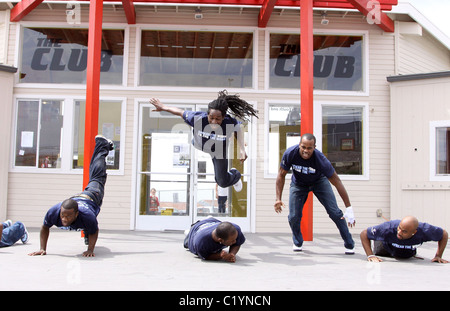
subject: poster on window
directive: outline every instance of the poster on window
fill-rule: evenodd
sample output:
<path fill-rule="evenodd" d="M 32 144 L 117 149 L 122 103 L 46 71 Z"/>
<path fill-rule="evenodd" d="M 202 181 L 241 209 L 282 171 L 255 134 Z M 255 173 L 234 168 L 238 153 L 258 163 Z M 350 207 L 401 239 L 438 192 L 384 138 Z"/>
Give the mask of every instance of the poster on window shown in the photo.
<path fill-rule="evenodd" d="M 190 161 L 189 144 L 177 143 L 173 145 L 173 167 L 189 167 Z"/>
<path fill-rule="evenodd" d="M 21 147 L 24 148 L 33 148 L 33 145 L 34 133 L 30 131 L 22 131 L 21 136 Z"/>

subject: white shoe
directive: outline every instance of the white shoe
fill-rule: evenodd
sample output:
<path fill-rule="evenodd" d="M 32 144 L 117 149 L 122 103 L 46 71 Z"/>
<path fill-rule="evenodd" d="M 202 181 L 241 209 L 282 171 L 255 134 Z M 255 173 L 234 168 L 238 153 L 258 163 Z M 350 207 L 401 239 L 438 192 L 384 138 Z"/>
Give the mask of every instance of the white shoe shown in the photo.
<path fill-rule="evenodd" d="M 240 192 L 242 189 L 243 185 L 241 179 L 238 179 L 240 180 L 233 185 L 233 186 L 236 192 Z"/>
<path fill-rule="evenodd" d="M 296 246 L 294 243 L 292 249 L 294 252 L 301 252 L 302 250 L 302 246 Z"/>
<path fill-rule="evenodd" d="M 351 255 L 355 254 L 354 249 L 355 248 L 348 249 L 350 248 L 345 248 L 345 254 L 347 255 Z"/>

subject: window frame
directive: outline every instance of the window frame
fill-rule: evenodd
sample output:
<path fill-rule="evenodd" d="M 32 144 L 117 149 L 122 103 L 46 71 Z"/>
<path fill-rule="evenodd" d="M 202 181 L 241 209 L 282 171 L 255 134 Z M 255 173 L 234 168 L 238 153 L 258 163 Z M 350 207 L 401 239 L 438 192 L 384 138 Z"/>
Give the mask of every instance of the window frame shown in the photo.
<path fill-rule="evenodd" d="M 363 146 L 362 150 L 363 154 L 362 160 L 363 172 L 361 175 L 350 175 L 338 174 L 342 180 L 369 180 L 369 117 L 368 115 L 369 103 L 365 102 L 349 102 L 327 101 L 314 101 L 314 121 L 313 119 L 314 126 L 314 134 L 316 138 L 316 148 L 321 151 L 322 149 L 322 112 L 323 106 L 330 106 L 361 107 L 363 111 L 363 127 L 362 125 L 363 133 Z M 264 103 L 264 113 L 265 117 L 264 130 L 264 178 L 276 178 L 277 174 L 269 173 L 269 125 L 270 121 L 268 117 L 269 113 L 269 106 L 274 105 L 299 105 L 299 100 L 266 100 Z M 293 174 L 289 173 L 286 175 L 290 176 Z"/>
<path fill-rule="evenodd" d="M 142 31 L 148 30 L 165 31 L 180 31 L 181 28 L 185 31 L 196 31 L 219 32 L 230 32 L 251 33 L 253 36 L 253 47 L 252 54 L 253 52 L 252 81 L 252 86 L 247 88 L 226 88 L 230 93 L 234 90 L 241 92 L 258 90 L 258 32 L 258 28 L 254 27 L 231 27 L 211 26 L 206 29 L 203 27 L 192 25 L 146 25 L 136 27 L 136 50 L 134 78 L 134 87 L 138 89 L 153 91 L 171 91 L 175 90 L 180 91 L 206 91 L 215 90 L 219 87 L 201 87 L 179 86 L 158 86 L 140 85 L 140 63 L 141 59 L 140 54 Z"/>
<path fill-rule="evenodd" d="M 313 90 L 314 95 L 356 96 L 369 96 L 369 31 L 347 30 L 343 29 L 329 30 L 325 30 L 315 29 L 313 35 L 332 35 L 355 36 L 362 36 L 363 40 L 362 47 L 362 77 L 364 81 L 362 84 L 363 90 L 359 91 L 321 90 Z M 299 94 L 301 89 L 290 89 L 270 88 L 270 36 L 272 33 L 281 34 L 297 34 L 300 36 L 301 32 L 297 29 L 275 28 L 268 28 L 265 34 L 265 56 L 265 65 L 264 90 L 267 91 L 285 94 Z"/>
<path fill-rule="evenodd" d="M 450 174 L 437 174 L 436 161 L 436 157 L 437 155 L 436 150 L 437 146 L 436 137 L 436 132 L 437 128 L 450 128 L 450 120 L 440 120 L 438 121 L 431 121 L 429 126 L 430 130 L 429 137 L 430 137 L 429 152 L 430 157 L 429 164 L 429 181 L 435 181 L 446 182 L 450 181 Z"/>
<path fill-rule="evenodd" d="M 270 123 L 269 116 L 269 106 L 283 106 L 300 105 L 298 100 L 266 100 L 264 103 L 264 161 L 264 178 L 277 178 L 277 173 L 274 174 L 269 172 L 269 155 L 270 157 L 269 148 L 270 150 L 269 141 L 270 143 L 269 132 Z M 291 177 L 292 173 L 289 173 L 287 175 Z"/>
<path fill-rule="evenodd" d="M 362 127 L 363 133 L 362 137 L 363 141 L 362 152 L 363 152 L 362 159 L 362 175 L 357 175 L 339 174 L 339 177 L 343 180 L 369 180 L 369 171 L 370 173 L 369 164 L 369 118 L 368 114 L 369 104 L 368 102 L 351 102 L 329 101 L 316 101 L 314 108 L 314 131 L 316 138 L 316 148 L 321 151 L 323 146 L 322 137 L 323 106 L 338 107 L 358 107 L 362 108 Z"/>
<path fill-rule="evenodd" d="M 39 161 L 40 150 L 41 146 L 39 145 L 40 141 L 42 125 L 42 106 L 44 100 L 59 101 L 63 104 L 62 105 L 63 116 L 66 105 L 66 103 L 63 97 L 42 96 L 38 98 L 18 98 L 14 100 L 15 105 L 14 110 L 14 123 L 12 143 L 11 158 L 11 163 L 12 167 L 21 170 L 23 169 L 26 170 L 34 169 L 40 172 L 47 171 L 58 171 L 62 168 L 52 168 L 48 170 L 40 168 L 38 163 Z M 36 135 L 36 143 L 35 166 L 28 166 L 16 165 L 17 154 L 16 156 L 18 134 L 17 131 L 18 124 L 19 104 L 21 102 L 35 102 L 38 106 L 38 118 L 37 122 L 36 133 L 34 131 L 32 135 Z M 64 125 L 64 117 L 63 117 L 62 134 L 60 139 L 60 143 L 64 142 L 63 141 Z M 59 146 L 61 151 L 63 150 L 62 144 Z M 62 151 L 61 158 L 62 158 L 63 153 Z"/>
<path fill-rule="evenodd" d="M 14 98 L 14 112 L 13 129 L 10 152 L 10 172 L 32 173 L 45 174 L 83 174 L 84 169 L 76 168 L 72 168 L 73 154 L 74 126 L 74 109 L 76 101 L 85 101 L 85 98 L 78 96 L 60 96 L 54 95 L 50 96 L 34 95 L 16 95 Z M 61 154 L 61 168 L 44 169 L 37 167 L 15 166 L 15 150 L 17 135 L 18 101 L 40 101 L 44 99 L 53 100 L 61 100 L 63 103 L 64 116 L 63 118 Z M 124 166 L 126 129 L 126 97 L 100 97 L 99 101 L 116 101 L 121 103 L 121 110 L 120 141 L 121 148 L 120 149 L 119 169 L 115 170 L 108 169 L 108 175 L 124 175 L 125 170 Z"/>

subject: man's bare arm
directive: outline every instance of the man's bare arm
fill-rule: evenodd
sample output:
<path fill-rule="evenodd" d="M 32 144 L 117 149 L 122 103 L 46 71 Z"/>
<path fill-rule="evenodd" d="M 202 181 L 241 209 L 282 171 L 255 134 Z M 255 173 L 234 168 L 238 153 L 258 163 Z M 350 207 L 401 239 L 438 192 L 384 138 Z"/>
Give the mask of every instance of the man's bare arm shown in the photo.
<path fill-rule="evenodd" d="M 34 252 L 27 254 L 31 256 L 42 255 L 46 255 L 46 249 L 50 231 L 50 228 L 44 225 L 42 225 L 40 232 L 40 250 L 35 252 Z"/>

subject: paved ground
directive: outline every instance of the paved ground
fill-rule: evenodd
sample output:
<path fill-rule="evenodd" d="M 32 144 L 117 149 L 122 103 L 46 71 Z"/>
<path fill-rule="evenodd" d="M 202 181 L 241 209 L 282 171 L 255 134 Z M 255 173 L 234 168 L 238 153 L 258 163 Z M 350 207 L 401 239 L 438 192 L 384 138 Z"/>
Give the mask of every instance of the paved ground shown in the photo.
<path fill-rule="evenodd" d="M 39 249 L 39 232 L 37 228 L 29 228 L 30 240 L 28 244 L 17 243 L 12 247 L 0 248 L 0 290 L 64 290 L 151 291 L 224 291 L 228 290 L 243 291 L 338 291 L 357 290 L 364 291 L 450 290 L 450 264 L 431 263 L 438 244 L 432 242 L 423 245 L 417 253 L 425 259 L 394 260 L 389 259 L 377 264 L 367 262 L 358 237 L 353 237 L 357 243 L 356 255 L 344 255 L 342 242 L 337 235 L 316 235 L 313 242 L 305 242 L 303 252 L 294 254 L 291 250 L 291 239 L 289 234 L 246 234 L 247 241 L 240 250 L 236 263 L 202 261 L 182 247 L 184 235 L 180 232 L 101 231 L 97 244 L 95 258 L 85 258 L 80 255 L 86 248 L 79 232 L 68 232 L 55 228 L 51 229 L 47 256 L 31 257 L 26 254 Z M 450 259 L 448 249 L 443 258 Z"/>

